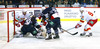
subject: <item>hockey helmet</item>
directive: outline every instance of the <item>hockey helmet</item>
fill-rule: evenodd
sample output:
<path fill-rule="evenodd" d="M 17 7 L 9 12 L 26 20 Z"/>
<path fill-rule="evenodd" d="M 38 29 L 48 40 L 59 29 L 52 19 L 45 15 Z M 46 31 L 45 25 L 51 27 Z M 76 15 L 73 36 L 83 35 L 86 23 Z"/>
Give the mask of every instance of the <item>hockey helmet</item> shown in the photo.
<path fill-rule="evenodd" d="M 42 7 L 42 10 L 47 9 L 44 7 Z"/>
<path fill-rule="evenodd" d="M 23 9 L 22 12 L 27 12 L 27 10 L 25 9 Z"/>
<path fill-rule="evenodd" d="M 84 7 L 82 7 L 78 10 L 82 11 L 83 10 L 84 11 L 85 10 Z"/>

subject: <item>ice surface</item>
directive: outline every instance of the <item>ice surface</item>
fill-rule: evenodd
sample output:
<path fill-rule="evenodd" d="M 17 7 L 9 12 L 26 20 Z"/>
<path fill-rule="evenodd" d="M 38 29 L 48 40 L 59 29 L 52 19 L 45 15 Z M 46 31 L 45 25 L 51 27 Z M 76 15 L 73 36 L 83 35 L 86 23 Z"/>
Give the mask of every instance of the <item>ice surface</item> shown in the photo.
<path fill-rule="evenodd" d="M 70 30 L 70 32 L 74 32 L 78 31 L 80 33 L 74 36 L 71 35 L 65 32 L 61 34 L 60 35 L 60 39 L 45 40 L 43 39 L 37 39 L 30 36 L 29 37 L 15 38 L 10 42 L 6 44 L 6 45 L 1 48 L 0 49 L 100 49 L 100 28 L 99 30 L 100 26 L 100 22 L 99 22 L 92 28 L 93 34 L 93 36 L 91 37 L 80 37 L 79 34 L 82 33 L 84 29 L 84 24 L 81 28 L 77 29 Z M 64 29 L 68 29 L 73 27 L 78 23 L 76 21 L 72 21 L 68 22 L 64 21 L 66 22 L 61 22 L 62 26 Z"/>

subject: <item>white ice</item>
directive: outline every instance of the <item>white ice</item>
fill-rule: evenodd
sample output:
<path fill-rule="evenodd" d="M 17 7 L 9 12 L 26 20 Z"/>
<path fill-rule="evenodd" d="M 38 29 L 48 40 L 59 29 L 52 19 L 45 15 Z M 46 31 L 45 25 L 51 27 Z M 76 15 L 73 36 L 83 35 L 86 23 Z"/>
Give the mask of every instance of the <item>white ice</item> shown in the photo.
<path fill-rule="evenodd" d="M 99 22 L 92 28 L 93 34 L 93 36 L 91 37 L 80 37 L 79 34 L 83 32 L 84 28 L 84 24 L 81 28 L 77 29 L 75 29 L 68 31 L 71 32 L 77 32 L 78 30 L 79 33 L 77 35 L 73 36 L 65 32 L 61 34 L 60 35 L 60 39 L 44 40 L 46 39 L 37 39 L 30 36 L 29 37 L 15 38 L 11 41 L 10 42 L 3 45 L 1 43 L 0 48 L 1 49 L 100 49 L 100 28 L 99 30 L 100 26 L 100 22 Z M 64 22 L 61 22 L 62 26 L 64 29 L 68 29 L 73 27 L 78 23 L 75 21 L 68 21 L 70 22 L 66 21 L 62 21 Z"/>

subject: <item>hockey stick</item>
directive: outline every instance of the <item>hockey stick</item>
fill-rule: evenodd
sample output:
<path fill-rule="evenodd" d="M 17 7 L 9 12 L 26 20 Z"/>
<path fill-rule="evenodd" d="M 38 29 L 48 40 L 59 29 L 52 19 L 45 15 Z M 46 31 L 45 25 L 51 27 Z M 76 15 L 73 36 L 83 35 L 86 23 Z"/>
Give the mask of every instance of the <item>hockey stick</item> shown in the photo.
<path fill-rule="evenodd" d="M 74 26 L 73 28 L 71 28 L 67 29 L 67 31 L 75 28 Z"/>
<path fill-rule="evenodd" d="M 73 34 L 67 31 L 73 29 L 76 27 L 72 27 L 74 28 L 71 28 L 67 30 L 66 30 L 62 28 L 62 30 L 63 30 L 68 33 L 72 35 L 75 35 L 79 33 L 77 32 L 73 33 Z"/>

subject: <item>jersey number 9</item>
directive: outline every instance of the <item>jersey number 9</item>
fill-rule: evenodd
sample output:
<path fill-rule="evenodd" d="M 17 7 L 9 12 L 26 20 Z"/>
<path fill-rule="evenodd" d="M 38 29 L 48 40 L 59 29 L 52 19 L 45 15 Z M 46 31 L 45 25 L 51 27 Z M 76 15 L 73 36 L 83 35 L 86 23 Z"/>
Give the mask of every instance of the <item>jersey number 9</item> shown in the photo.
<path fill-rule="evenodd" d="M 87 13 L 92 16 L 93 16 L 93 13 L 89 12 Z"/>

